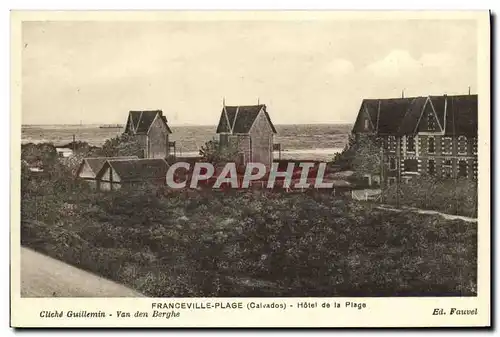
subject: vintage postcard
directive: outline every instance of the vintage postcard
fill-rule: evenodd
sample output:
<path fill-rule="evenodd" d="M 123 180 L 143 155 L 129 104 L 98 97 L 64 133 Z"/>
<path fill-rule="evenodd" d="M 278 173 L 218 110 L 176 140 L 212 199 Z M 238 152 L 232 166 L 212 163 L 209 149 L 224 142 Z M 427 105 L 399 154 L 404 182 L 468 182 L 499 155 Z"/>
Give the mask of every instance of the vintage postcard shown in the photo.
<path fill-rule="evenodd" d="M 486 11 L 373 11 L 223 11 L 91 11 L 14 11 L 11 15 L 12 87 L 11 326 L 18 327 L 490 327 L 490 13 Z"/>

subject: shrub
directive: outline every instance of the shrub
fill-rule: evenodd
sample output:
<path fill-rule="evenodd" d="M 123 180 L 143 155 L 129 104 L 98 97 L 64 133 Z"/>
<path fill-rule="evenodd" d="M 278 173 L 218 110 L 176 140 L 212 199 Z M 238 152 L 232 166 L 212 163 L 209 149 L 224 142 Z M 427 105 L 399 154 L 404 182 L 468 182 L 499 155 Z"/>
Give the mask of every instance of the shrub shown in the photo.
<path fill-rule="evenodd" d="M 401 205 L 419 208 L 439 211 L 450 214 L 456 214 L 471 217 L 477 217 L 477 183 L 464 178 L 455 180 L 452 179 L 444 180 L 426 176 L 418 177 L 414 177 L 408 183 L 400 184 L 400 188 L 399 201 Z M 397 185 L 392 185 L 386 189 L 384 195 L 386 203 L 393 204 L 397 204 Z"/>
<path fill-rule="evenodd" d="M 430 215 L 417 215 L 413 213 L 395 213 L 378 210 L 366 204 L 337 200 L 325 193 L 277 195 L 268 191 L 223 193 L 211 191 L 193 191 L 158 197 L 145 191 L 128 192 L 118 191 L 113 193 L 85 194 L 77 201 L 66 192 L 64 198 L 78 207 L 69 214 L 60 200 L 46 196 L 26 199 L 22 217 L 22 243 L 70 263 L 130 286 L 150 296 L 326 296 L 475 295 L 476 273 L 476 225 L 457 220 L 452 222 Z M 32 207 L 41 200 L 46 203 L 40 207 Z"/>

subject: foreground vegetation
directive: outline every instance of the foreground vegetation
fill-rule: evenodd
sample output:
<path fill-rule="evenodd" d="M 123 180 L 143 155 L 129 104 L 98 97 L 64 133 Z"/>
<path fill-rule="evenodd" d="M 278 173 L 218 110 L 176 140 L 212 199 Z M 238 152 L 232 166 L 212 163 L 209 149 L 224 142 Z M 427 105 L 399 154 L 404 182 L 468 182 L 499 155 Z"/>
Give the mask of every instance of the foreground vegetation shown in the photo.
<path fill-rule="evenodd" d="M 412 177 L 410 181 L 398 185 L 383 186 L 383 203 L 401 206 L 406 206 L 437 211 L 450 214 L 471 217 L 477 217 L 478 207 L 478 200 L 477 182 L 466 178 L 453 179 L 428 175 Z M 364 174 L 380 175 L 381 164 L 380 141 L 369 135 L 358 135 L 357 138 L 351 134 L 343 151 L 337 154 L 331 164 L 341 170 L 354 170 L 354 175 L 350 178 L 350 182 L 362 187 L 370 188 L 364 180 Z"/>
<path fill-rule="evenodd" d="M 282 194 L 265 192 L 227 192 L 199 191 L 171 192 L 156 189 L 128 192 L 98 193 L 75 181 L 64 167 L 53 165 L 42 179 L 23 168 L 22 189 L 22 213 L 21 236 L 23 245 L 73 265 L 127 285 L 149 296 L 397 296 L 476 295 L 477 225 L 459 220 L 449 221 L 437 216 L 383 211 L 366 204 L 337 199 L 327 194 Z"/>
<path fill-rule="evenodd" d="M 389 204 L 414 207 L 429 210 L 436 210 L 444 213 L 477 218 L 478 206 L 477 182 L 466 178 L 456 179 L 437 179 L 434 177 L 424 176 L 419 178 L 414 178 L 407 183 L 399 184 L 399 199 L 396 184 L 389 186 L 384 192 L 384 202 Z"/>

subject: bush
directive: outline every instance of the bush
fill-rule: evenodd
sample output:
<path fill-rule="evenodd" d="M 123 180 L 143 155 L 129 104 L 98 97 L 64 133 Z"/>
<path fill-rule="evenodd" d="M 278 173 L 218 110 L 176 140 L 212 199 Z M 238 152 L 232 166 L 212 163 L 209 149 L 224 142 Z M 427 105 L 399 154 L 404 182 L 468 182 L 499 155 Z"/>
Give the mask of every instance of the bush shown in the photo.
<path fill-rule="evenodd" d="M 58 158 L 57 152 L 55 146 L 51 143 L 43 143 L 37 144 L 29 143 L 21 145 L 21 158 L 25 164 L 42 168 L 46 167 L 50 167 L 56 163 Z"/>
<path fill-rule="evenodd" d="M 144 157 L 144 152 L 142 147 L 138 140 L 133 136 L 124 133 L 119 136 L 107 140 L 100 149 L 96 150 L 95 153 L 98 156 L 108 157 L 127 156 L 137 156 L 140 158 Z"/>
<path fill-rule="evenodd" d="M 418 177 L 414 177 L 408 183 L 400 184 L 400 196 L 399 201 L 401 206 L 402 205 L 424 209 L 440 211 L 445 213 L 461 215 L 469 217 L 477 217 L 477 182 L 469 180 L 464 178 L 455 180 L 452 179 L 444 180 L 426 176 Z M 386 189 L 384 195 L 386 203 L 393 204 L 397 204 L 397 185 L 392 185 Z"/>
<path fill-rule="evenodd" d="M 67 189 L 55 195 L 31 195 L 22 202 L 22 244 L 82 268 L 126 284 L 149 296 L 227 296 L 395 296 L 476 295 L 476 225 L 462 221 L 448 221 L 435 216 L 388 212 L 360 203 L 338 200 L 325 193 L 279 194 L 267 191 L 239 192 L 189 191 L 157 195 L 144 191 L 119 191 L 108 193 L 75 193 Z M 68 204 L 74 205 L 69 213 Z"/>

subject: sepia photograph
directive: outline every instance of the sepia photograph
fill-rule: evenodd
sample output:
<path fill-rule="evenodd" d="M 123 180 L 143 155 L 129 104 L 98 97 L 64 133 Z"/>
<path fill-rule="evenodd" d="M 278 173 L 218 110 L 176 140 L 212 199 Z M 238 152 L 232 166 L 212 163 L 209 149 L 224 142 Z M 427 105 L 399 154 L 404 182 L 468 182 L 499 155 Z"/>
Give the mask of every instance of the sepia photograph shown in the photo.
<path fill-rule="evenodd" d="M 252 300 L 255 308 L 288 305 L 274 300 L 308 298 L 308 303 L 290 304 L 291 310 L 318 306 L 314 299 L 330 298 L 329 305 L 357 309 L 367 308 L 365 299 L 420 298 L 478 300 L 481 265 L 487 273 L 483 284 L 489 288 L 489 260 L 479 263 L 480 250 L 489 255 L 489 221 L 480 220 L 489 210 L 489 194 L 481 193 L 478 181 L 489 174 L 489 71 L 479 73 L 484 59 L 480 26 L 488 23 L 488 12 L 450 16 L 404 14 L 384 15 L 284 16 L 284 12 L 200 14 L 175 13 L 165 16 L 115 15 L 116 20 L 75 14 L 18 18 L 18 112 L 17 152 L 19 221 L 11 225 L 19 264 L 12 267 L 18 276 L 19 299 L 96 298 L 110 302 L 120 298 L 189 299 L 226 299 L 214 308 L 237 307 L 240 299 Z M 479 305 L 443 306 L 430 311 L 428 316 L 444 314 L 455 321 L 479 314 Z M 51 304 L 36 312 L 36 317 L 78 317 Z M 181 307 L 153 303 L 153 309 Z M 96 310 L 84 317 L 102 317 Z"/>

